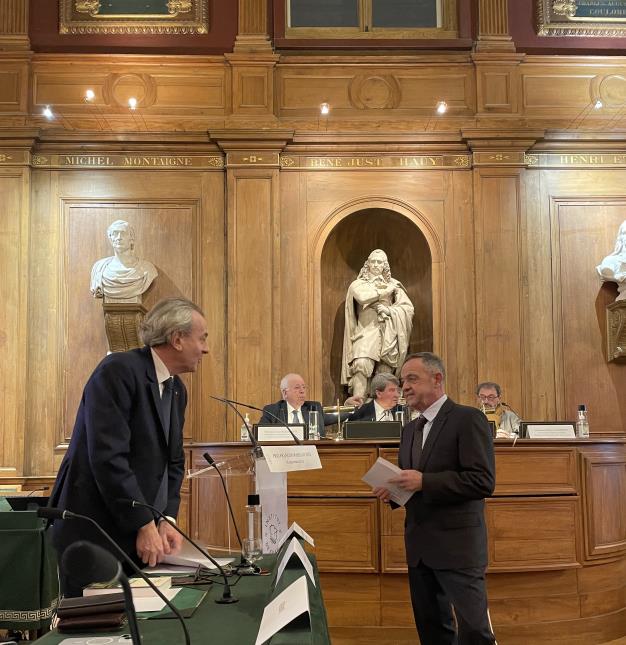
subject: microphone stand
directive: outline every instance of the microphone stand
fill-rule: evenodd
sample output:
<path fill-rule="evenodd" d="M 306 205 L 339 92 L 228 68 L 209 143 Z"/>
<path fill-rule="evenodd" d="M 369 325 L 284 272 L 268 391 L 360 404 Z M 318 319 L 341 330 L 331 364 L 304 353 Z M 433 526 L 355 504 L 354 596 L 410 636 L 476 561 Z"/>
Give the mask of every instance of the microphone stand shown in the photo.
<path fill-rule="evenodd" d="M 208 396 L 213 399 L 226 404 L 230 407 L 241 420 L 246 429 L 249 439 L 253 446 L 253 455 L 258 458 L 262 456 L 262 450 L 253 434 L 250 430 L 249 426 L 244 417 L 234 405 L 236 402 L 223 398 L 211 395 Z M 255 410 L 259 408 L 251 408 Z M 252 407 L 243 405 L 246 407 Z"/>
<path fill-rule="evenodd" d="M 38 517 L 50 520 L 59 519 L 63 520 L 74 519 L 80 519 L 91 523 L 102 535 L 114 549 L 118 554 L 132 569 L 136 574 L 140 576 L 178 618 L 181 623 L 184 632 L 186 645 L 190 645 L 191 641 L 187 627 L 183 617 L 175 606 L 152 582 L 149 578 L 136 564 L 107 532 L 95 520 L 88 516 L 73 513 L 69 511 L 50 507 L 40 507 L 37 512 Z"/>
<path fill-rule="evenodd" d="M 236 572 L 241 575 L 254 575 L 259 573 L 260 569 L 247 560 L 243 554 L 243 546 L 239 530 L 238 530 L 229 496 L 223 475 L 215 462 L 208 452 L 204 452 L 203 457 L 217 472 L 220 478 L 227 502 L 230 515 L 240 547 L 241 553 L 241 559 L 239 564 L 236 568 Z"/>
<path fill-rule="evenodd" d="M 164 521 L 168 523 L 173 528 L 218 569 L 224 581 L 224 590 L 221 598 L 214 600 L 218 604 L 230 604 L 238 602 L 238 598 L 232 596 L 231 590 L 223 567 L 210 555 L 192 540 L 173 522 L 162 512 L 156 508 L 146 503 L 140 502 L 136 500 L 117 500 L 121 503 L 128 504 L 133 507 L 143 507 L 147 508 L 156 514 Z"/>

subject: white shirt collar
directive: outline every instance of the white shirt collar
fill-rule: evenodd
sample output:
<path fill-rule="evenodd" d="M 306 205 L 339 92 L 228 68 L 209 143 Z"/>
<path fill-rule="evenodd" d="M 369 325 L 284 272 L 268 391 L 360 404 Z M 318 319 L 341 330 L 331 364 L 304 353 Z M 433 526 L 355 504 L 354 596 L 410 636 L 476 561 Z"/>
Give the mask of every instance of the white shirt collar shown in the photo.
<path fill-rule="evenodd" d="M 168 379 L 172 376 L 164 362 L 162 360 L 152 347 L 150 349 L 155 369 L 157 380 L 160 386 Z"/>
<path fill-rule="evenodd" d="M 431 423 L 435 418 L 448 397 L 445 393 L 423 412 L 420 416 L 425 416 L 428 422 Z"/>
<path fill-rule="evenodd" d="M 298 411 L 296 412 L 301 413 L 301 408 L 297 409 L 292 406 L 291 405 L 291 404 L 286 401 L 287 405 L 288 414 L 291 416 L 293 411 Z"/>
<path fill-rule="evenodd" d="M 380 420 L 387 411 L 391 412 L 391 409 L 388 410 L 384 409 L 374 398 L 375 415 L 375 419 L 376 421 Z"/>

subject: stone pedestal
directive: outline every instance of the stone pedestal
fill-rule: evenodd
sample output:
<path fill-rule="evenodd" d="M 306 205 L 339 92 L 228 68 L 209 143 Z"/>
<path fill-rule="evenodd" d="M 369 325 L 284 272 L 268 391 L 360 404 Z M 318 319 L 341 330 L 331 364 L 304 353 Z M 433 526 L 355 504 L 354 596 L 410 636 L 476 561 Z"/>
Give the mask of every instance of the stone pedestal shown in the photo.
<path fill-rule="evenodd" d="M 147 310 L 140 302 L 133 303 L 127 302 L 114 302 L 110 299 L 104 299 L 103 305 L 105 329 L 110 352 L 119 352 L 144 346 L 139 337 L 139 326 Z"/>
<path fill-rule="evenodd" d="M 607 306 L 607 359 L 609 362 L 613 361 L 626 362 L 626 300 L 622 300 L 614 302 Z"/>

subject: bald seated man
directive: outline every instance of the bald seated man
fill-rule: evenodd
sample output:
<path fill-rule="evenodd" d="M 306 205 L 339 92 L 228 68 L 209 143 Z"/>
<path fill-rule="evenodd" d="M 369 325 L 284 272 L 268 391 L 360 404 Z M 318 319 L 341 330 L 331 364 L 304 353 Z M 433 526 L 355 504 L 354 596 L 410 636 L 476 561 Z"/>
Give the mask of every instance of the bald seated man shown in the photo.
<path fill-rule="evenodd" d="M 274 403 L 264 406 L 262 416 L 258 424 L 278 424 L 276 417 L 286 424 L 301 424 L 308 425 L 309 412 L 317 410 L 321 425 L 331 425 L 337 421 L 333 415 L 324 415 L 322 406 L 320 402 L 307 400 L 307 386 L 302 376 L 295 373 L 289 373 L 283 377 L 280 383 L 280 388 L 282 399 Z M 323 428 L 320 428 L 320 433 L 323 437 Z"/>

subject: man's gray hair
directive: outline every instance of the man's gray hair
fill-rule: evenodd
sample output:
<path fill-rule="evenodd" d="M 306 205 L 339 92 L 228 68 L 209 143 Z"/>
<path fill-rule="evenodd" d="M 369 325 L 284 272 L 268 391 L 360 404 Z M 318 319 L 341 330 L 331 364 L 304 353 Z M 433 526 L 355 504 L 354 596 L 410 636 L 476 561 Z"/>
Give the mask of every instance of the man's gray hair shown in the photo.
<path fill-rule="evenodd" d="M 442 376 L 442 380 L 445 380 L 445 367 L 442 359 L 437 355 L 431 352 L 417 352 L 406 356 L 403 365 L 407 363 L 409 360 L 420 359 L 428 371 L 432 374 L 440 373 Z"/>
<path fill-rule="evenodd" d="M 495 389 L 498 397 L 500 397 L 502 391 L 500 385 L 494 382 L 482 382 L 477 385 L 475 393 L 477 397 L 482 389 Z"/>
<path fill-rule="evenodd" d="M 204 317 L 202 310 L 192 302 L 184 298 L 172 297 L 160 301 L 154 306 L 141 323 L 139 332 L 142 342 L 151 347 L 170 343 L 173 333 L 180 332 L 187 335 L 191 330 L 192 324 L 192 314 L 194 310 Z"/>
<path fill-rule="evenodd" d="M 376 396 L 376 392 L 380 392 L 384 391 L 389 383 L 393 383 L 395 385 L 399 387 L 399 379 L 394 375 L 390 373 L 379 373 L 374 376 L 371 381 L 370 388 L 370 395 L 375 398 Z"/>

